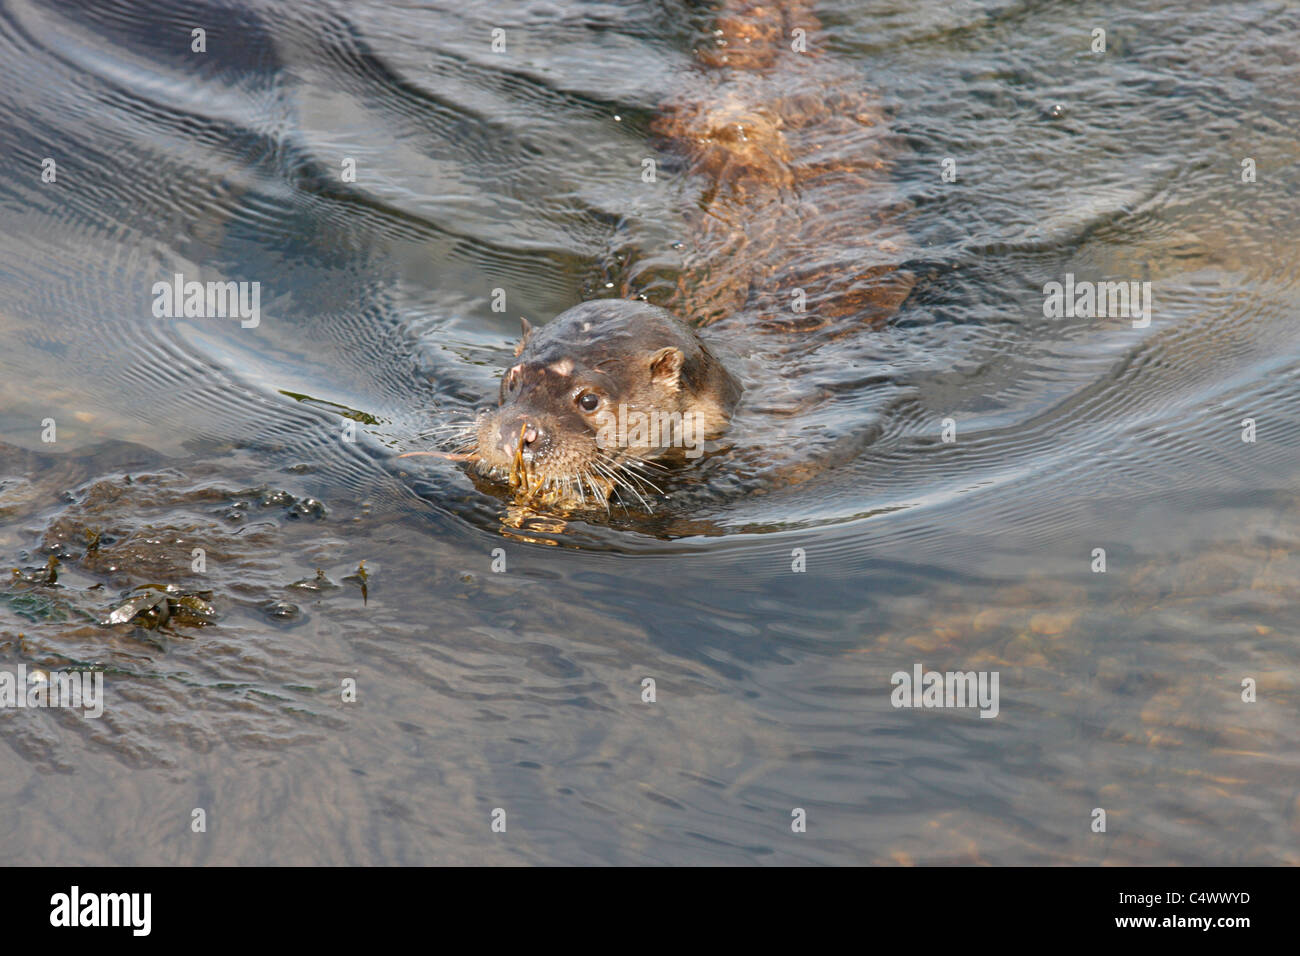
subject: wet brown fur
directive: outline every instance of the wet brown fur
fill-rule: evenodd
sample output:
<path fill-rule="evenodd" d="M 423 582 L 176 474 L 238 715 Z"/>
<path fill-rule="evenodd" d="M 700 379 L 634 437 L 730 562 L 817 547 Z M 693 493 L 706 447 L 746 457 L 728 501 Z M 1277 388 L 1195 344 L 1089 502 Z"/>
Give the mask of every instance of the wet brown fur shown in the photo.
<path fill-rule="evenodd" d="M 711 40 L 697 52 L 698 65 L 651 126 L 663 149 L 687 159 L 687 173 L 704 184 L 697 206 L 688 214 L 686 252 L 674 263 L 661 252 L 631 256 L 621 277 L 622 300 L 596 300 L 569 310 L 537 331 L 526 329 L 516 364 L 503 378 L 500 407 L 481 419 L 471 434 L 480 472 L 549 503 L 604 500 L 620 488 L 643 500 L 658 489 L 654 462 L 674 457 L 674 449 L 644 445 L 611 449 L 597 445 L 592 415 L 577 406 L 583 391 L 600 391 L 603 401 L 637 409 L 698 413 L 710 438 L 723 433 L 741 388 L 679 315 L 702 327 L 735 315 L 768 331 L 844 334 L 856 323 L 873 322 L 895 310 L 911 289 L 912 277 L 899 269 L 900 244 L 891 238 L 886 204 L 869 200 L 886 185 L 882 115 L 855 82 L 817 52 L 821 29 L 808 4 L 727 0 L 719 10 Z M 796 29 L 804 31 L 808 53 L 792 50 Z M 794 290 L 805 296 L 805 309 L 791 308 Z M 670 375 L 656 363 L 680 366 Z M 635 298 L 666 306 L 665 312 Z"/>
<path fill-rule="evenodd" d="M 711 39 L 696 53 L 701 69 L 690 74 L 651 127 L 667 151 L 687 157 L 689 174 L 705 183 L 698 205 L 687 218 L 686 252 L 676 264 L 655 255 L 637 255 L 622 282 L 623 295 L 642 295 L 703 326 L 740 313 L 769 331 L 807 331 L 836 323 L 847 333 L 855 319 L 872 323 L 894 312 L 910 291 L 914 277 L 898 269 L 904 239 L 892 222 L 896 211 L 878 197 L 889 193 L 886 158 L 890 150 L 882 112 L 857 79 L 819 51 L 824 38 L 809 3 L 728 0 L 719 12 Z M 804 291 L 807 307 L 799 313 L 791 308 L 795 289 Z M 806 53 L 792 50 L 796 30 L 803 30 Z"/>

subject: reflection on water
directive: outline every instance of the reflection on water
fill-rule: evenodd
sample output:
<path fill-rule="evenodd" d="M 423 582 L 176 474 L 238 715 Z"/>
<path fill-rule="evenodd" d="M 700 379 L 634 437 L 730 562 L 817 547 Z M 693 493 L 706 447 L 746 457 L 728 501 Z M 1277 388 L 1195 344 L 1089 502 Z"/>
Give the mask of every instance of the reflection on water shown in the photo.
<path fill-rule="evenodd" d="M 741 313 L 709 329 L 751 388 L 727 452 L 680 476 L 652 514 L 574 521 L 545 545 L 502 535 L 502 504 L 445 461 L 394 458 L 439 422 L 473 413 L 510 357 L 520 314 L 543 321 L 633 268 L 664 265 L 691 232 L 701 184 L 666 157 L 652 189 L 639 179 L 666 91 L 690 90 L 709 11 L 680 4 L 197 4 L 12 2 L 0 8 L 0 137 L 12 173 L 0 181 L 0 551 L 15 568 L 60 559 L 58 582 L 0 584 L 0 670 L 95 667 L 105 673 L 105 714 L 0 710 L 5 861 L 163 863 L 682 862 L 1300 863 L 1296 663 L 1300 425 L 1295 234 L 1300 192 L 1295 160 L 1298 12 L 1271 4 L 1169 4 L 819 3 L 816 41 L 843 81 L 877 97 L 896 142 L 886 197 L 862 202 L 905 236 L 913 293 L 892 321 L 845 336 L 796 341 L 756 333 Z M 261 322 L 154 317 L 152 286 L 178 273 L 196 281 L 259 281 Z M 1000 712 L 891 707 L 892 675 L 914 668 L 999 672 Z M 1152 319 L 1044 317 L 1043 287 L 1066 278 L 1152 283 Z M 213 591 L 214 625 L 150 629 L 97 622 L 147 583 Z M 767 481 L 767 448 L 810 468 Z M 189 832 L 192 808 L 208 809 L 209 833 Z M 808 811 L 807 833 L 790 831 L 794 807 Z M 489 830 L 496 807 L 508 811 L 507 834 Z M 193 27 L 206 28 L 206 53 L 191 52 Z M 1106 27 L 1106 52 L 1091 52 L 1093 27 Z"/>

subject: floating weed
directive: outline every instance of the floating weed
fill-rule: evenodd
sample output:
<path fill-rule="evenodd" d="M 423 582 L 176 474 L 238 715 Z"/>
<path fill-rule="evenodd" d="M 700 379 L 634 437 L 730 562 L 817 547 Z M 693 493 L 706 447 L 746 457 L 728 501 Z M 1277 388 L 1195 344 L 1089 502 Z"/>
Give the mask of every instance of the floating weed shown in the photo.
<path fill-rule="evenodd" d="M 365 561 L 361 560 L 356 571 L 353 575 L 346 576 L 343 580 L 350 583 L 356 583 L 360 587 L 363 598 L 363 604 L 368 604 L 368 573 L 365 567 Z"/>
<path fill-rule="evenodd" d="M 60 563 L 57 555 L 51 554 L 45 566 L 41 568 L 13 568 L 12 573 L 13 577 L 20 582 L 37 585 L 52 585 L 57 582 L 58 574 L 57 569 Z"/>
<path fill-rule="evenodd" d="M 176 626 L 203 626 L 217 622 L 218 616 L 211 602 L 212 590 L 183 590 L 173 585 L 147 584 L 134 589 L 132 593 L 112 609 L 99 623 L 105 627 L 129 623 L 152 631 L 170 623 Z"/>

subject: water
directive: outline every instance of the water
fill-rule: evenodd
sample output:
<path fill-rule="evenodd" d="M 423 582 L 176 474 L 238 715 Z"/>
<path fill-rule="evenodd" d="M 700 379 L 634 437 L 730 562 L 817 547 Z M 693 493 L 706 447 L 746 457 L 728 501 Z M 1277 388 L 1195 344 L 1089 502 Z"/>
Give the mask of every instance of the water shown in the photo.
<path fill-rule="evenodd" d="M 895 317 L 840 338 L 791 343 L 756 333 L 741 315 L 712 330 L 752 387 L 730 452 L 683 476 L 651 516 L 623 513 L 522 533 L 454 465 L 393 455 L 423 445 L 416 435 L 492 396 L 523 315 L 541 321 L 603 288 L 630 256 L 671 256 L 699 187 L 667 161 L 653 190 L 638 179 L 664 95 L 700 79 L 691 50 L 710 25 L 709 7 L 671 3 L 328 4 L 6 3 L 0 10 L 0 328 L 0 550 L 15 567 L 63 556 L 57 587 L 0 587 L 0 670 L 96 667 L 105 671 L 106 712 L 0 711 L 5 863 L 1299 863 L 1300 791 L 1295 649 L 1300 395 L 1296 233 L 1300 7 L 1293 3 L 820 3 L 824 55 L 886 110 L 894 143 L 887 201 L 861 200 L 901 235 L 916 288 Z M 891 707 L 891 674 L 924 668 L 999 672 L 1000 715 Z M 219 623 L 156 632 L 94 623 L 130 588 L 146 582 L 212 590 Z M 154 317 L 152 285 L 180 271 L 186 278 L 261 282 L 261 322 Z M 1081 280 L 1150 281 L 1153 320 L 1043 317 L 1043 286 L 1071 273 Z M 763 454 L 776 442 L 786 463 L 816 462 L 803 480 L 763 481 Z M 294 588 L 321 569 L 337 590 Z M 207 53 L 190 52 L 192 27 L 207 29 Z M 808 811 L 807 833 L 790 832 L 794 807 Z M 1105 54 L 1089 52 L 1095 26 L 1107 29 Z M 507 29 L 507 54 L 489 47 L 496 26 Z M 791 415 L 780 396 L 818 399 Z M 507 833 L 490 831 L 493 809 L 507 811 Z M 292 619 L 267 612 L 279 600 L 299 606 Z"/>

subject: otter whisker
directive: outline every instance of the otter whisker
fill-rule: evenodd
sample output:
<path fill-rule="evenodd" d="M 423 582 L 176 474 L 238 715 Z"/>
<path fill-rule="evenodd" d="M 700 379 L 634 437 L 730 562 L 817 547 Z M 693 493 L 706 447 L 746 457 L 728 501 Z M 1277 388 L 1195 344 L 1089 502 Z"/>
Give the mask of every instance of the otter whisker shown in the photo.
<path fill-rule="evenodd" d="M 459 454 L 455 453 L 438 451 L 414 451 L 400 454 L 396 457 L 401 458 L 420 456 L 427 456 L 438 457 L 450 461 L 476 461 L 480 460 L 478 455 L 474 453 L 463 453 Z"/>
<path fill-rule="evenodd" d="M 619 462 L 620 466 L 630 474 L 633 474 L 642 479 L 658 490 L 651 477 L 641 466 L 650 463 L 637 459 L 625 459 Z M 654 476 L 660 478 L 665 478 L 670 474 L 668 470 L 664 468 L 660 468 L 659 473 Z"/>
<path fill-rule="evenodd" d="M 592 467 L 610 486 L 610 493 L 617 496 L 619 504 L 625 508 L 627 507 L 620 490 L 623 486 L 623 482 L 607 468 L 601 463 L 597 461 L 592 461 Z M 609 496 L 608 493 L 605 497 L 606 510 L 609 511 Z"/>
<path fill-rule="evenodd" d="M 607 512 L 609 511 L 609 495 L 607 491 L 602 494 L 599 482 L 593 472 L 595 464 L 594 460 L 580 469 L 578 479 L 580 488 L 585 481 L 592 491 L 592 497 L 603 504 Z"/>
<path fill-rule="evenodd" d="M 646 472 L 647 467 L 653 467 L 665 475 L 669 473 L 667 468 L 648 460 L 629 456 L 619 459 L 609 459 L 614 463 L 630 472 L 649 479 L 649 475 Z"/>
<path fill-rule="evenodd" d="M 602 494 L 598 494 L 598 486 L 594 477 L 589 479 L 592 484 L 593 497 L 594 497 L 603 502 L 607 514 L 610 510 L 609 503 L 609 497 L 608 493 Z"/>
<path fill-rule="evenodd" d="M 617 488 L 625 489 L 631 492 L 641 499 L 644 505 L 646 502 L 644 497 L 641 493 L 641 488 L 632 480 L 628 474 L 622 473 L 616 469 L 611 468 L 607 465 L 602 465 L 603 469 Z"/>
<path fill-rule="evenodd" d="M 431 438 L 442 433 L 467 433 L 475 427 L 475 423 L 471 421 L 460 421 L 437 425 L 413 436 L 417 439 L 424 439 Z"/>
<path fill-rule="evenodd" d="M 667 474 L 671 470 L 662 463 L 651 459 L 643 458 L 633 455 L 629 455 L 620 461 L 639 467 L 645 467 L 654 469 Z"/>
<path fill-rule="evenodd" d="M 625 482 L 631 486 L 633 481 L 642 488 L 661 496 L 665 492 L 657 484 L 641 473 L 627 460 L 617 460 L 603 455 L 604 463 L 617 473 L 625 476 Z"/>
<path fill-rule="evenodd" d="M 638 499 L 647 510 L 654 510 L 650 504 L 635 485 L 625 477 L 618 473 L 619 468 L 618 463 L 606 457 L 603 462 L 604 466 L 616 484 L 626 488 Z"/>
<path fill-rule="evenodd" d="M 456 428 L 462 428 L 474 425 L 477 421 L 473 419 L 456 419 L 438 423 L 432 426 L 421 434 L 429 434 L 441 430 Z"/>
<path fill-rule="evenodd" d="M 644 475 L 631 469 L 624 467 L 619 468 L 620 473 L 626 475 L 629 480 L 647 491 L 657 494 L 664 494 L 663 489 Z"/>

